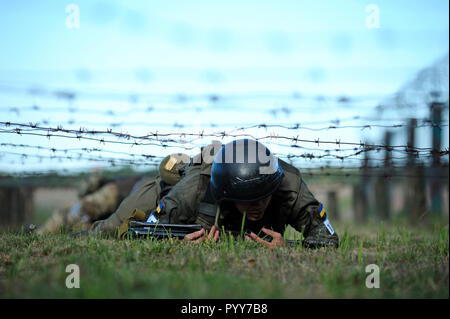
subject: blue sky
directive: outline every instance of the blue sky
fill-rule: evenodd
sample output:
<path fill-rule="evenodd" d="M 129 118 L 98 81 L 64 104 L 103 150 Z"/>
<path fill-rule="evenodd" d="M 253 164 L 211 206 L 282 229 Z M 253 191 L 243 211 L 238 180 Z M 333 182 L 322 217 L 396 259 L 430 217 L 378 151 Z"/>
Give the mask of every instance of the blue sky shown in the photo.
<path fill-rule="evenodd" d="M 289 97 L 295 91 L 304 97 L 320 95 L 376 96 L 352 109 L 336 105 L 321 112 L 313 101 L 306 99 L 299 101 L 275 98 L 250 100 L 238 99 L 224 106 L 226 111 L 203 112 L 185 111 L 188 107 L 208 106 L 207 101 L 188 103 L 183 113 L 169 108 L 178 106 L 173 100 L 163 101 L 146 97 L 136 102 L 141 108 L 152 106 L 163 111 L 119 119 L 125 123 L 122 130 L 142 134 L 149 130 L 174 130 L 166 127 L 174 122 L 193 124 L 196 132 L 212 121 L 223 127 L 227 124 L 256 123 L 279 123 L 290 124 L 356 116 L 377 116 L 373 107 L 386 96 L 395 92 L 421 69 L 448 54 L 449 12 L 447 1 L 396 1 L 111 1 L 0 1 L 0 87 L 64 89 L 79 92 L 102 92 L 188 94 L 219 94 L 278 93 Z M 67 103 L 58 99 L 0 91 L 0 109 L 37 104 L 42 107 L 67 107 Z M 2 121 L 24 122 L 48 120 L 53 123 L 65 123 L 74 116 L 63 112 L 48 114 L 22 111 L 19 115 L 12 112 L 1 112 Z M 75 107 L 99 110 L 117 110 L 135 107 L 128 102 L 79 96 L 73 103 Z M 358 141 L 363 138 L 380 139 L 382 131 L 341 130 L 320 133 L 320 138 Z M 64 147 L 65 141 L 50 140 L 1 134 L 0 141 Z M 80 13 L 80 28 L 66 28 L 66 6 L 72 3 L 78 6 Z M 44 168 L 51 165 L 26 162 L 20 166 L 4 160 L 0 169 L 19 171 Z M 366 25 L 368 3 L 379 7 L 380 28 L 369 29 Z M 95 116 L 98 129 L 117 119 Z M 287 106 L 292 112 L 274 116 L 269 110 Z M 125 124 L 144 119 L 151 124 L 151 128 Z M 75 119 L 79 122 L 93 121 L 93 115 L 81 114 Z M 318 132 L 300 132 L 308 138 L 318 138 Z M 155 148 L 147 151 L 164 155 L 168 151 Z M 239 111 L 239 106 L 252 107 L 251 111 Z M 57 163 L 71 168 L 75 163 Z M 448 148 L 448 134 L 443 139 Z"/>

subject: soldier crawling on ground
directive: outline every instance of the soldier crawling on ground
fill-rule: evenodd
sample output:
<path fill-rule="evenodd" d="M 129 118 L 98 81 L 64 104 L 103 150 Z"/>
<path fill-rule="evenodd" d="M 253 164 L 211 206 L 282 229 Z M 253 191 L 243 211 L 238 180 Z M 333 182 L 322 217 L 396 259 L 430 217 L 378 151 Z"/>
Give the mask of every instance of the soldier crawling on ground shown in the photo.
<path fill-rule="evenodd" d="M 174 154 L 173 156 L 168 156 L 163 159 L 159 166 L 159 175 L 154 177 L 140 176 L 124 177 L 111 179 L 103 177 L 99 174 L 95 174 L 90 177 L 87 182 L 82 183 L 78 195 L 80 200 L 76 204 L 60 209 L 56 209 L 51 217 L 41 226 L 37 229 L 37 233 L 41 234 L 50 233 L 56 234 L 63 230 L 69 232 L 86 230 L 90 228 L 93 223 L 103 224 L 108 222 L 102 222 L 113 214 L 115 218 L 123 214 L 124 209 L 128 215 L 126 204 L 119 206 L 125 198 L 133 196 L 136 197 L 135 191 L 139 189 L 148 189 L 163 196 L 168 193 L 172 186 L 176 184 L 180 178 L 178 170 L 185 162 L 189 162 L 189 158 L 186 154 Z M 149 202 L 146 204 L 155 206 L 157 199 L 155 198 L 153 203 Z M 174 162 L 175 155 L 177 155 L 178 162 Z M 124 220 L 120 220 L 120 225 L 123 221 Z"/>
<path fill-rule="evenodd" d="M 268 247 L 283 246 L 284 242 L 282 235 L 288 225 L 303 233 L 305 239 L 303 244 L 308 247 L 337 247 L 339 243 L 338 237 L 331 225 L 324 207 L 309 190 L 298 169 L 274 156 L 263 144 L 251 139 L 235 140 L 225 145 L 216 142 L 206 147 L 186 164 L 174 153 L 163 166 L 169 171 L 175 171 L 176 181 L 166 194 L 156 182 L 143 183 L 140 187 L 123 201 L 114 214 L 104 220 L 93 222 L 89 232 L 95 234 L 124 235 L 127 231 L 127 227 L 130 220 L 177 224 L 201 224 L 202 230 L 184 236 L 187 241 L 201 242 L 208 237 L 217 242 L 221 230 L 239 232 L 244 219 L 245 230 L 250 234 L 245 240 L 255 240 Z M 271 236 L 271 241 L 264 240 L 259 234 Z"/>

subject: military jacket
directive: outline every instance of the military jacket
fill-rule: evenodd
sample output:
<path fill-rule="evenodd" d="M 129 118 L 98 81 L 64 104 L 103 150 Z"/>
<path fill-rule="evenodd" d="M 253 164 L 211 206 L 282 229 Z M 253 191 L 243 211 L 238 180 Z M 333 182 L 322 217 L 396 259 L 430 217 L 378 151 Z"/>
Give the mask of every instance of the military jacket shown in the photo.
<path fill-rule="evenodd" d="M 309 190 L 298 169 L 279 159 L 284 175 L 281 185 L 273 195 L 270 203 L 260 221 L 254 222 L 246 221 L 245 228 L 258 234 L 263 227 L 282 233 L 289 224 L 298 231 L 303 232 L 306 242 L 313 246 L 316 241 L 324 243 L 320 246 L 338 246 L 338 237 L 331 225 L 322 204 L 318 202 Z M 202 213 L 201 209 L 209 184 L 212 165 L 205 163 L 195 164 L 191 163 L 185 170 L 182 178 L 160 201 L 158 217 L 161 223 L 200 224 L 208 231 L 215 223 L 215 215 Z M 220 213 L 218 226 L 227 230 L 240 231 L 242 222 L 242 216 L 232 202 L 223 202 L 220 206 Z"/>

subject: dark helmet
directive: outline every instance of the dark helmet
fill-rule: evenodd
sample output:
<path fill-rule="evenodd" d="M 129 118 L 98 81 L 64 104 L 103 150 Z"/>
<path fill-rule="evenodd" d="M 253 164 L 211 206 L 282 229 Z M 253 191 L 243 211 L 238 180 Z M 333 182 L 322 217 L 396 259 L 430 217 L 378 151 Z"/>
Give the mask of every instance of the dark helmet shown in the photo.
<path fill-rule="evenodd" d="M 210 181 L 212 193 L 217 202 L 228 200 L 239 202 L 254 202 L 265 198 L 275 192 L 280 185 L 283 178 L 284 174 L 277 158 L 262 144 L 254 140 L 248 139 L 244 139 L 231 142 L 222 146 L 222 147 L 215 156 L 212 164 Z"/>

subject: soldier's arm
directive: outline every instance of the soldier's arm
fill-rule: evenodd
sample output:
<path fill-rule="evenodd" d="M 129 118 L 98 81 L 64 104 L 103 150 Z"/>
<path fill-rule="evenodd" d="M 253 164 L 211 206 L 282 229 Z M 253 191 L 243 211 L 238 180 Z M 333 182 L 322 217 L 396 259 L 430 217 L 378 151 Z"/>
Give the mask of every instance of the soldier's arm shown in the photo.
<path fill-rule="evenodd" d="M 293 227 L 298 231 L 303 231 L 304 241 L 304 245 L 311 248 L 322 247 L 338 247 L 339 243 L 339 239 L 337 234 L 333 228 L 326 213 L 325 208 L 313 195 L 308 188 L 306 184 L 302 179 L 299 187 L 297 200 L 294 205 L 292 213 L 288 222 Z"/>
<path fill-rule="evenodd" d="M 153 209 L 156 205 L 161 188 L 159 184 L 160 178 L 152 178 L 147 178 L 141 181 L 139 187 L 135 190 L 127 197 L 122 201 L 116 211 L 106 219 L 97 221 L 93 223 L 90 229 L 91 232 L 100 233 L 107 235 L 117 235 L 117 229 L 127 220 L 131 218 L 134 211 L 136 209 L 144 211 L 148 215 L 151 209 Z"/>
<path fill-rule="evenodd" d="M 197 215 L 197 209 L 200 199 L 203 194 L 201 194 L 200 186 L 202 181 L 202 177 L 200 173 L 200 169 L 194 167 L 187 172 L 184 178 L 179 181 L 169 192 L 169 193 L 160 200 L 160 211 L 155 214 L 160 223 L 191 224 L 195 223 Z"/>

